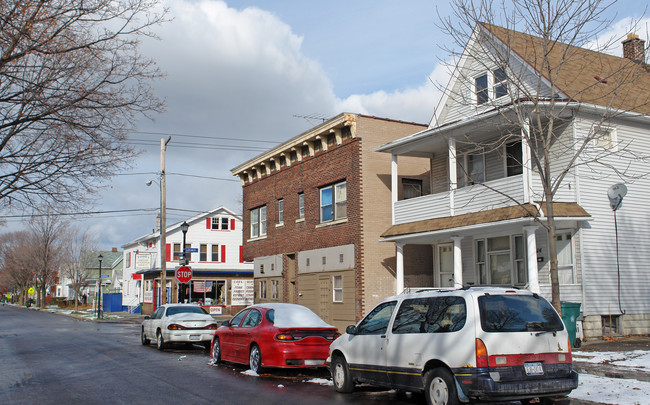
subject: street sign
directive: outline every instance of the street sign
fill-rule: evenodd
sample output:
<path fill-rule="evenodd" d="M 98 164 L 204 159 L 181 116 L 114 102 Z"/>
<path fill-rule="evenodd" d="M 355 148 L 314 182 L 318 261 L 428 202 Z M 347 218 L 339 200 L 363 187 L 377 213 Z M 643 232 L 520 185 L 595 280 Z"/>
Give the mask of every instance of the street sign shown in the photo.
<path fill-rule="evenodd" d="M 176 270 L 175 275 L 179 283 L 188 283 L 192 278 L 192 269 L 186 266 L 181 266 Z"/>
<path fill-rule="evenodd" d="M 189 253 L 193 253 L 198 252 L 198 248 L 187 248 L 186 247 L 185 252 Z"/>
<path fill-rule="evenodd" d="M 28 294 L 31 295 L 33 295 L 35 291 L 33 287 L 30 287 L 28 290 Z"/>
<path fill-rule="evenodd" d="M 101 275 L 101 278 L 109 278 L 110 276 L 110 274 L 105 274 Z"/>

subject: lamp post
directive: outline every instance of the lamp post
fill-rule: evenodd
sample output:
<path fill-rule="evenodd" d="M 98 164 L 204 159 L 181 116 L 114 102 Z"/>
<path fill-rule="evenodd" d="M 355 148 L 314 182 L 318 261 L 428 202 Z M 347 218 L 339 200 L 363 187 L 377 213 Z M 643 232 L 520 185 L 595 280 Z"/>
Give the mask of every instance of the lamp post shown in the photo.
<path fill-rule="evenodd" d="M 100 319 L 101 315 L 101 286 L 102 282 L 101 277 L 102 263 L 103 257 L 101 253 L 98 255 L 99 267 L 98 290 L 98 304 L 97 309 L 98 307 L 97 314 L 97 319 Z"/>

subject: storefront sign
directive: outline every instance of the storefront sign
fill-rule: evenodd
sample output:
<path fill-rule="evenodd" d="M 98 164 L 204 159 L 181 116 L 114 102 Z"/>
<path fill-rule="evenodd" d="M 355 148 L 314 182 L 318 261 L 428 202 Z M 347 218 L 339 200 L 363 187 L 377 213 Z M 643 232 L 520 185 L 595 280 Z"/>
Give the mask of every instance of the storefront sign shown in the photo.
<path fill-rule="evenodd" d="M 135 268 L 138 269 L 147 269 L 151 268 L 151 254 L 136 254 L 135 257 Z"/>
<path fill-rule="evenodd" d="M 231 306 L 246 306 L 254 304 L 254 280 L 236 279 L 231 281 L 232 289 Z"/>

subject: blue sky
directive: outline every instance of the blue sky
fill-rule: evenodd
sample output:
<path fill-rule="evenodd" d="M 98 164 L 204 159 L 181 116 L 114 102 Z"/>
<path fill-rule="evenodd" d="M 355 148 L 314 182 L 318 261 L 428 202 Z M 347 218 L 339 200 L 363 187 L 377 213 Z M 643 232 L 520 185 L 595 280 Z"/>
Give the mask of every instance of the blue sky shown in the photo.
<path fill-rule="evenodd" d="M 330 117 L 345 111 L 428 124 L 440 95 L 431 81 L 446 83 L 447 76 L 439 61 L 450 58 L 440 50 L 449 41 L 437 27 L 439 15 L 446 16 L 452 12 L 446 2 L 418 0 L 396 1 L 378 0 L 313 2 L 309 1 L 225 1 L 163 0 L 170 9 L 173 21 L 157 29 L 161 41 L 144 41 L 142 53 L 154 58 L 167 74 L 167 79 L 154 83 L 157 94 L 167 102 L 167 112 L 153 117 L 154 121 L 143 119 L 131 139 L 142 151 L 131 169 L 116 177 L 98 197 L 94 210 L 124 210 L 160 207 L 158 186 L 145 187 L 146 180 L 157 179 L 160 168 L 160 139 L 172 135 L 166 155 L 168 207 L 190 211 L 168 210 L 168 225 L 222 205 L 241 213 L 241 183 L 229 174 L 231 169 L 273 146 L 309 129 L 321 121 L 296 116 Z M 155 224 L 156 212 L 102 215 L 79 218 L 74 223 L 82 229 L 91 228 L 103 248 L 118 247 L 151 231 Z M 648 3 L 627 1 L 617 7 L 619 21 L 642 9 Z M 625 22 L 612 26 L 608 35 L 625 29 Z M 21 226 L 12 220 L 8 231 Z"/>

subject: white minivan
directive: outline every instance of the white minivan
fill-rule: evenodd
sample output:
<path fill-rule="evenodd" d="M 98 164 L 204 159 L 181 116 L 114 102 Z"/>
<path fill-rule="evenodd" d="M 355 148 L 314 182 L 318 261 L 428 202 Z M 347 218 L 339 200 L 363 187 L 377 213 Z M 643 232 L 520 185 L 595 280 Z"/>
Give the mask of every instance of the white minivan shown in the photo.
<path fill-rule="evenodd" d="M 386 298 L 355 326 L 350 326 L 330 347 L 330 355 L 327 361 L 336 390 L 340 392 L 351 392 L 356 383 L 365 383 L 414 392 L 424 392 L 428 404 L 455 404 L 472 400 L 491 401 L 520 400 L 525 403 L 551 401 L 550 397 L 565 396 L 578 386 L 578 374 L 573 370 L 571 351 L 568 334 L 558 314 L 546 299 L 527 290 L 491 287 L 472 287 L 458 290 L 428 290 Z"/>

